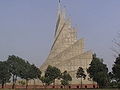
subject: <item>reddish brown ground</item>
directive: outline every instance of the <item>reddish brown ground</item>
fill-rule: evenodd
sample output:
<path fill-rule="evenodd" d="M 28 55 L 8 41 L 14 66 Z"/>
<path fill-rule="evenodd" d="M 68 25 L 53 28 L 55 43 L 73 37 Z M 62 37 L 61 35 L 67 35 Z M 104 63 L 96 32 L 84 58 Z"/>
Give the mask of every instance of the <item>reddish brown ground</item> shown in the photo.
<path fill-rule="evenodd" d="M 94 85 L 92 84 L 86 84 L 84 85 L 83 83 L 82 88 L 99 88 L 98 87 L 95 83 Z M 65 87 L 66 88 L 81 88 L 81 87 L 80 83 L 79 85 L 69 85 Z M 45 88 L 41 85 L 29 85 L 28 88 Z M 55 85 L 57 86 L 49 85 L 51 86 L 47 86 L 47 88 L 64 88 L 64 87 L 65 86 L 59 85 Z M 17 85 L 16 84 L 15 88 L 27 88 L 25 86 Z M 12 88 L 12 86 L 10 85 L 5 85 L 4 89 L 5 88 Z M 1 85 L 0 87 L 1 89 Z"/>

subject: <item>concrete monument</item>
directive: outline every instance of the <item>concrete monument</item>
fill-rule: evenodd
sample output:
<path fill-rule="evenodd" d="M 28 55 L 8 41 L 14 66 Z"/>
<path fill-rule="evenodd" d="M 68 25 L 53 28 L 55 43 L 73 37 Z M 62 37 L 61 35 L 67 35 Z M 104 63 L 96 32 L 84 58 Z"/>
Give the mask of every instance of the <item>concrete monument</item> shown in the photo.
<path fill-rule="evenodd" d="M 63 72 L 65 71 L 65 70 L 69 72 L 69 73 L 72 77 L 72 81 L 69 83 L 74 86 L 74 85 L 78 85 L 80 84 L 80 80 L 76 78 L 76 73 L 78 68 L 81 67 L 83 68 L 87 76 L 85 80 L 83 80 L 83 84 L 87 86 L 88 85 L 92 85 L 93 87 L 93 81 L 89 79 L 89 77 L 86 71 L 90 64 L 92 60 L 92 52 L 90 51 L 84 51 L 84 39 L 81 39 L 77 40 L 76 28 L 72 27 L 70 19 L 66 17 L 65 10 L 61 9 L 61 7 L 59 7 L 57 20 L 55 32 L 54 41 L 49 54 L 46 60 L 42 65 L 40 68 L 41 71 L 44 72 L 48 66 L 49 65 L 54 66 L 58 68 Z M 55 84 L 60 85 L 60 83 L 58 82 Z"/>

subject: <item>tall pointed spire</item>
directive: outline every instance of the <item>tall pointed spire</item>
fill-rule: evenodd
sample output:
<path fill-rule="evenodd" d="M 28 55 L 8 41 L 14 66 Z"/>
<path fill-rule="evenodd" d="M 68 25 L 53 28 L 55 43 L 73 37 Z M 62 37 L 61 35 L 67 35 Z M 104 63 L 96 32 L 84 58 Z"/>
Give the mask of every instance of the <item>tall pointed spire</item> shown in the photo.
<path fill-rule="evenodd" d="M 56 52 L 56 54 L 60 53 L 62 51 L 67 47 L 69 47 L 69 45 L 74 44 L 72 43 L 76 42 L 76 37 L 75 33 L 72 33 L 76 31 L 72 28 L 71 24 L 70 19 L 66 18 L 66 15 L 65 10 L 66 9 L 62 8 L 60 0 L 58 0 L 58 13 L 56 25 L 54 37 L 54 41 L 52 47 L 51 48 L 51 52 L 54 52 L 52 51 Z M 67 32 L 69 35 L 69 36 L 66 34 Z M 58 49 L 58 46 L 60 50 L 56 50 Z M 64 49 L 64 45 L 65 43 L 65 47 Z M 63 45 L 60 45 L 61 44 Z"/>
<path fill-rule="evenodd" d="M 61 6 L 60 8 L 61 4 L 60 6 L 61 1 L 59 0 L 58 3 L 58 8 L 60 12 L 60 10 Z"/>
<path fill-rule="evenodd" d="M 61 0 L 58 0 L 58 14 L 56 26 L 55 33 L 54 37 L 55 36 L 56 37 L 57 32 L 59 25 L 61 17 L 63 17 L 62 13 L 63 15 L 63 11 L 61 9 Z"/>
<path fill-rule="evenodd" d="M 59 0 L 59 5 L 61 1 Z"/>

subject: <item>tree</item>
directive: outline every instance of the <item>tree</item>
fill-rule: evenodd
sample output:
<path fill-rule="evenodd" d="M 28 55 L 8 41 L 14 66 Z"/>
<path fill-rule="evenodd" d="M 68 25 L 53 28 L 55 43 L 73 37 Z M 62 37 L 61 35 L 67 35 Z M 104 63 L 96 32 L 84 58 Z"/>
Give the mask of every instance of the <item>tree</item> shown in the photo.
<path fill-rule="evenodd" d="M 110 80 L 114 80 L 114 74 L 111 72 L 108 73 L 109 77 Z"/>
<path fill-rule="evenodd" d="M 82 87 L 82 78 L 84 78 L 85 80 L 86 76 L 85 73 L 82 67 L 79 67 L 77 71 L 76 76 L 77 78 L 81 78 L 81 89 Z"/>
<path fill-rule="evenodd" d="M 67 85 L 69 85 L 69 81 L 72 81 L 72 77 L 70 75 L 67 71 L 64 71 L 61 76 L 62 80 L 61 79 L 61 84 L 65 87 Z"/>
<path fill-rule="evenodd" d="M 89 69 L 88 67 L 87 71 L 89 74 L 90 78 L 94 79 L 93 80 L 93 81 L 97 82 L 100 88 L 103 88 L 108 86 L 108 81 L 109 83 L 108 76 L 108 70 L 107 65 L 103 63 L 103 59 L 101 59 L 97 58 L 95 54 L 93 55 L 93 59 L 91 63 Z"/>
<path fill-rule="evenodd" d="M 55 79 L 59 79 L 61 75 L 61 73 L 60 69 L 59 69 L 56 67 L 49 65 L 45 71 L 44 74 L 40 79 L 42 81 L 43 85 L 45 88 L 51 84 L 53 83 L 55 86 Z"/>
<path fill-rule="evenodd" d="M 2 84 L 2 88 L 4 88 L 4 84 L 8 82 L 9 82 L 9 80 L 11 76 L 8 65 L 9 64 L 5 61 L 1 62 L 3 61 L 0 61 L 0 83 Z"/>
<path fill-rule="evenodd" d="M 114 74 L 111 72 L 108 73 L 109 77 L 109 87 L 112 88 L 117 88 L 117 82 L 116 82 Z"/>
<path fill-rule="evenodd" d="M 9 56 L 7 62 L 9 64 L 9 68 L 11 75 L 12 73 L 12 77 L 13 81 L 12 79 L 13 83 L 12 88 L 14 89 L 15 88 L 15 84 L 18 76 L 20 76 L 21 68 L 23 67 L 23 63 L 25 63 L 25 61 L 21 58 L 17 57 L 19 56 L 11 55 L 13 56 Z"/>
<path fill-rule="evenodd" d="M 41 72 L 35 65 L 31 65 L 27 60 L 26 62 L 22 64 L 23 66 L 21 69 L 20 76 L 21 78 L 26 80 L 26 87 L 27 89 L 28 85 L 29 80 L 34 79 L 40 78 L 41 74 Z"/>
<path fill-rule="evenodd" d="M 31 66 L 31 70 L 30 74 L 31 74 L 33 79 L 39 79 L 41 76 L 41 72 L 39 68 L 37 68 L 33 63 Z"/>
<path fill-rule="evenodd" d="M 61 85 L 65 86 L 64 87 L 64 89 L 66 85 L 69 85 L 69 82 L 66 80 L 61 80 Z"/>
<path fill-rule="evenodd" d="M 60 69 L 56 68 L 58 67 L 51 66 L 49 65 L 46 70 L 45 73 L 45 77 L 47 78 L 48 77 L 50 81 L 51 79 L 50 83 L 51 81 L 55 86 L 55 79 L 58 79 L 60 77 L 61 73 Z"/>
<path fill-rule="evenodd" d="M 113 77 L 116 81 L 118 85 L 119 88 L 120 86 L 119 87 L 120 79 L 120 53 L 119 55 L 116 59 L 112 68 Z"/>
<path fill-rule="evenodd" d="M 96 81 L 99 85 L 100 88 L 103 88 L 108 87 L 109 81 L 108 82 L 108 77 L 107 73 L 106 73 L 102 71 L 101 71 L 97 73 L 95 78 L 93 79 L 96 80 Z"/>
<path fill-rule="evenodd" d="M 40 78 L 41 74 L 41 72 L 34 64 L 32 65 L 27 61 L 23 60 L 25 59 L 20 58 L 17 56 L 11 55 L 13 56 L 9 56 L 7 61 L 9 64 L 9 68 L 12 75 L 13 83 L 12 88 L 16 87 L 15 86 L 15 82 L 16 84 L 17 77 L 19 77 L 26 80 L 26 89 L 28 85 L 28 81 L 31 79 L 35 79 Z"/>
<path fill-rule="evenodd" d="M 22 81 L 18 81 L 19 84 L 23 86 L 25 85 L 25 81 L 21 80 Z"/>
<path fill-rule="evenodd" d="M 27 60 L 23 65 L 23 67 L 21 69 L 20 76 L 21 78 L 26 80 L 26 89 L 28 86 L 28 82 L 31 78 L 32 80 L 32 75 L 34 75 L 30 73 L 33 72 L 31 70 L 31 66 L 29 62 Z"/>
<path fill-rule="evenodd" d="M 49 77 L 41 76 L 43 77 L 40 77 L 41 82 L 42 81 L 44 88 L 45 88 L 51 84 L 52 82 Z"/>
<path fill-rule="evenodd" d="M 39 68 L 37 68 L 33 63 L 31 66 L 31 71 L 28 73 L 31 75 L 31 79 L 33 79 L 34 80 L 34 84 L 35 83 L 35 79 L 37 79 L 41 78 L 41 72 Z"/>

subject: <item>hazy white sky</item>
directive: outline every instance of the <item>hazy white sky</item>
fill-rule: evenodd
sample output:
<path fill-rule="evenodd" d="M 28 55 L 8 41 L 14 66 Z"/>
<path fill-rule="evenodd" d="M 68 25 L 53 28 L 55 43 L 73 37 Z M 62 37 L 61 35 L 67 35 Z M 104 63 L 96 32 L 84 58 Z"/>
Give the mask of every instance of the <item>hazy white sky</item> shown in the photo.
<path fill-rule="evenodd" d="M 57 0 L 0 0 L 0 60 L 6 60 L 8 56 L 13 54 L 25 59 L 32 63 L 37 64 L 35 65 L 39 66 L 44 62 L 47 57 L 49 53 L 50 48 L 52 45 L 54 35 L 56 20 L 57 16 L 58 2 Z M 99 57 L 103 58 L 105 63 L 111 67 L 114 61 L 113 52 L 110 48 L 114 45 L 112 41 L 113 39 L 117 37 L 117 33 L 120 32 L 120 0 L 62 0 L 62 6 L 66 8 L 66 12 L 67 14 L 71 19 L 73 26 L 76 27 L 78 34 L 78 38 L 85 38 L 85 49 L 87 50 L 91 50 L 96 53 Z"/>

